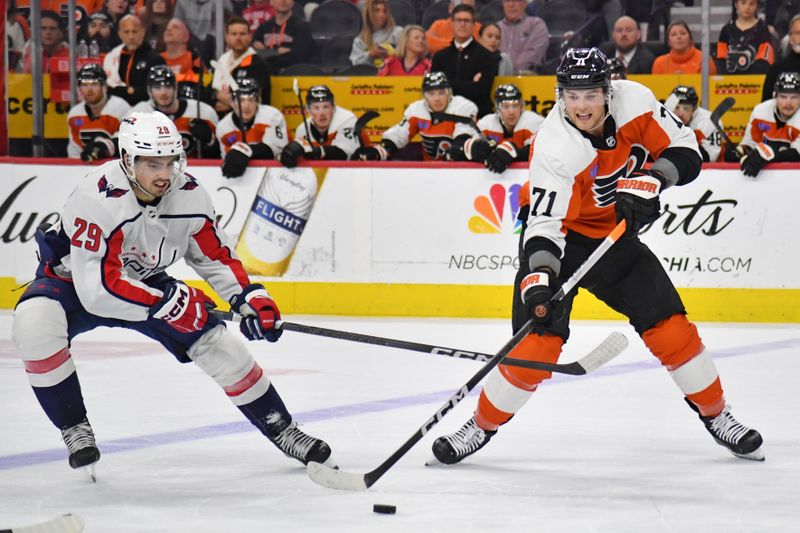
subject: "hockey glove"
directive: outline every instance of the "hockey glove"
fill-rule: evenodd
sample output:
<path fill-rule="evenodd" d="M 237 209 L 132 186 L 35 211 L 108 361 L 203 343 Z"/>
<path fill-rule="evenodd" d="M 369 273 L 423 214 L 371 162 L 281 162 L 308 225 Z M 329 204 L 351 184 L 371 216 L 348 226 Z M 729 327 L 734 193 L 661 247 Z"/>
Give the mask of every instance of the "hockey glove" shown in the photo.
<path fill-rule="evenodd" d="M 642 227 L 655 221 L 660 215 L 660 209 L 659 194 L 665 183 L 664 179 L 658 171 L 641 169 L 632 172 L 628 177 L 618 179 L 616 186 L 616 216 L 617 222 L 626 219 L 626 238 L 636 237 Z"/>
<path fill-rule="evenodd" d="M 270 342 L 276 342 L 282 334 L 282 330 L 275 327 L 276 323 L 281 317 L 277 306 L 265 288 L 259 284 L 249 284 L 242 292 L 231 299 L 231 308 L 243 315 L 240 325 L 240 329 L 243 335 L 250 340 L 259 340 L 264 339 Z"/>
<path fill-rule="evenodd" d="M 740 166 L 743 173 L 746 176 L 755 178 L 763 167 L 767 165 L 775 156 L 774 150 L 768 145 L 764 143 L 757 143 L 755 147 L 750 150 L 740 161 Z"/>
<path fill-rule="evenodd" d="M 189 129 L 190 133 L 195 139 L 203 144 L 210 145 L 214 138 L 214 134 L 207 122 L 201 119 L 196 118 L 189 121 Z"/>
<path fill-rule="evenodd" d="M 109 148 L 110 141 L 106 141 L 96 138 L 87 143 L 80 155 L 81 161 L 95 161 L 110 158 L 111 156 L 111 151 Z"/>
<path fill-rule="evenodd" d="M 383 161 L 388 159 L 388 152 L 382 145 L 375 145 L 357 149 L 352 158 L 354 160 L 377 161 Z"/>
<path fill-rule="evenodd" d="M 487 168 L 492 172 L 500 174 L 504 172 L 514 161 L 517 157 L 517 152 L 514 144 L 508 141 L 504 141 L 498 145 L 490 154 L 486 162 Z"/>
<path fill-rule="evenodd" d="M 208 321 L 208 310 L 215 307 L 214 301 L 200 290 L 186 285 L 182 282 L 176 281 L 170 283 L 165 287 L 162 299 L 150 309 L 149 315 L 153 318 L 164 320 L 171 326 L 182 333 L 192 333 L 202 330 Z"/>
<path fill-rule="evenodd" d="M 557 283 L 556 276 L 551 273 L 548 269 L 539 269 L 524 277 L 520 284 L 520 293 L 522 301 L 528 310 L 532 319 L 538 324 L 544 325 L 550 322 L 552 315 L 552 305 L 551 301 L 555 292 L 554 287 Z"/>
<path fill-rule="evenodd" d="M 489 156 L 492 150 L 491 145 L 486 140 L 479 138 L 470 138 L 464 142 L 463 149 L 464 154 L 469 161 L 478 162 L 485 162 Z"/>
<path fill-rule="evenodd" d="M 252 155 L 252 148 L 247 144 L 242 142 L 238 142 L 231 146 L 230 150 L 226 155 L 222 165 L 222 173 L 225 178 L 237 178 L 242 176 L 247 168 Z"/>

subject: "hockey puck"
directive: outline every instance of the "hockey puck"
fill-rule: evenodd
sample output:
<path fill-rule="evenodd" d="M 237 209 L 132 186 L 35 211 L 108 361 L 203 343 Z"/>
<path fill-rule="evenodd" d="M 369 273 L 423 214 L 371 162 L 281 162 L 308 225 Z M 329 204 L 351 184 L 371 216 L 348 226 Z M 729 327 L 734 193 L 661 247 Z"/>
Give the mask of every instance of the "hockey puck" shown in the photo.
<path fill-rule="evenodd" d="M 373 507 L 373 512 L 383 514 L 395 514 L 397 508 L 393 505 L 375 504 Z"/>

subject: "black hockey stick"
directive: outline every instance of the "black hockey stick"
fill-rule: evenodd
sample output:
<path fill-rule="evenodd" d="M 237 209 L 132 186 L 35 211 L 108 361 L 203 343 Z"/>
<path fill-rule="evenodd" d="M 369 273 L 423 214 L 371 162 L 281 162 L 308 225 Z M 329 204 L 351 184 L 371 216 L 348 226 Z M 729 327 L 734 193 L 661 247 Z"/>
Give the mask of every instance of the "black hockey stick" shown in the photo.
<path fill-rule="evenodd" d="M 441 122 L 448 121 L 470 125 L 483 140 L 487 140 L 483 133 L 478 126 L 473 117 L 464 116 L 441 112 L 430 112 L 431 118 L 433 124 L 437 124 Z"/>
<path fill-rule="evenodd" d="M 354 127 L 354 134 L 358 141 L 359 145 L 362 150 L 365 148 L 363 140 L 361 136 L 362 131 L 366 124 L 372 120 L 380 116 L 379 112 L 372 110 L 368 110 L 361 115 L 356 121 Z"/>
<path fill-rule="evenodd" d="M 352 332 L 331 329 L 283 321 L 279 321 L 276 326 L 279 329 L 366 344 L 395 348 L 441 356 L 472 360 L 485 363 L 494 358 L 495 355 L 447 347 L 431 345 Z M 503 365 L 547 371 L 571 375 L 583 375 L 590 371 L 580 361 L 564 364 L 558 364 L 512 358 L 507 358 L 503 360 Z M 211 310 L 210 314 L 222 320 L 239 322 L 242 316 L 232 312 L 216 310 Z"/>
<path fill-rule="evenodd" d="M 725 131 L 721 126 L 720 118 L 734 106 L 736 102 L 733 97 L 727 97 L 710 113 L 710 120 L 715 127 L 722 135 L 725 142 L 731 146 L 735 146 Z"/>
<path fill-rule="evenodd" d="M 532 318 L 501 348 L 499 352 L 446 401 L 428 420 L 387 459 L 373 470 L 364 474 L 360 474 L 337 470 L 316 462 L 308 462 L 306 471 L 313 481 L 325 487 L 342 490 L 363 491 L 370 487 L 381 477 L 437 424 L 441 419 L 461 401 L 468 396 L 469 392 L 517 346 L 534 327 Z M 623 219 L 597 248 L 564 284 L 551 301 L 563 300 L 564 295 L 572 290 L 585 275 L 624 233 L 626 224 Z M 627 339 L 620 333 L 614 332 L 591 352 L 581 359 L 586 368 L 592 370 L 606 363 L 622 352 L 627 345 Z"/>
<path fill-rule="evenodd" d="M 0 533 L 79 533 L 83 531 L 84 527 L 84 521 L 79 515 L 73 514 L 67 514 L 60 517 L 30 526 L 18 527 L 7 529 L 0 529 Z"/>

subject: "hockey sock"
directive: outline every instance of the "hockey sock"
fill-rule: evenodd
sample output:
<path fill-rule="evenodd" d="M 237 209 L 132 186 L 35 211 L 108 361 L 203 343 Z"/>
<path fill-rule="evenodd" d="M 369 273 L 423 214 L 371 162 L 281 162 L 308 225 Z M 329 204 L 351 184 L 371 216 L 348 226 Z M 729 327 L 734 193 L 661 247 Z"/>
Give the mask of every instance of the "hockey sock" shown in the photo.
<path fill-rule="evenodd" d="M 253 425 L 267 437 L 273 439 L 284 429 L 290 425 L 292 421 L 292 417 L 274 386 L 270 385 L 266 392 L 261 396 L 253 401 L 246 404 L 237 406 Z"/>
<path fill-rule="evenodd" d="M 81 422 L 86 416 L 86 410 L 82 395 L 80 384 L 76 372 L 72 372 L 66 379 L 55 385 L 47 387 L 32 386 L 32 388 L 41 406 L 52 423 L 61 430 L 69 428 Z"/>

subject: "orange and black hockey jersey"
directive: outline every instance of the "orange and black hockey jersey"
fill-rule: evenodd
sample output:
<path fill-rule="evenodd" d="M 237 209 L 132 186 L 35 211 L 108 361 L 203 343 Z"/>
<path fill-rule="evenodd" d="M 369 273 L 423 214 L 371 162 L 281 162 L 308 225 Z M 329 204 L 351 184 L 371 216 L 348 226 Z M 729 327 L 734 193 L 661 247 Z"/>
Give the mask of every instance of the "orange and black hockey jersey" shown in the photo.
<path fill-rule="evenodd" d="M 98 116 L 94 116 L 84 103 L 77 104 L 69 111 L 67 119 L 69 129 L 68 158 L 80 158 L 81 153 L 87 144 L 99 137 L 105 141 L 109 148 L 110 155 L 115 155 L 115 141 L 121 121 L 130 111 L 130 107 L 126 101 L 116 96 L 109 96 L 105 105 Z"/>

